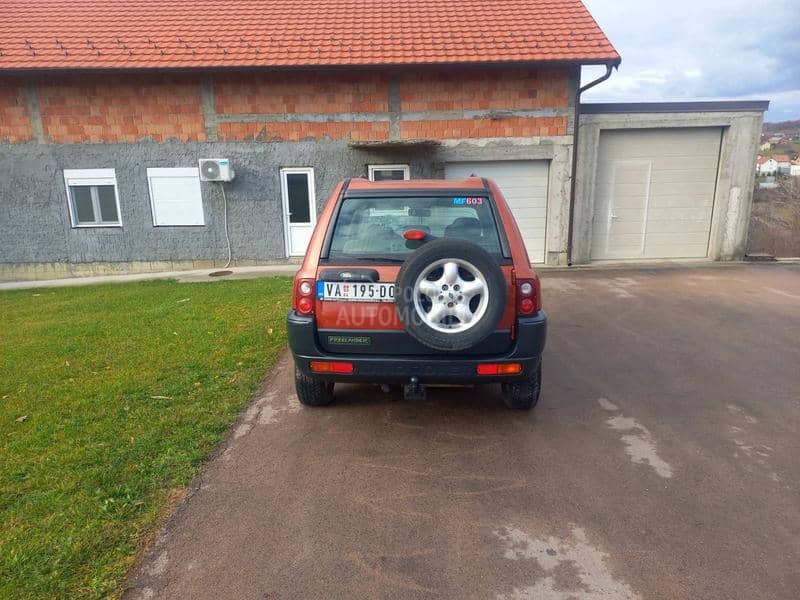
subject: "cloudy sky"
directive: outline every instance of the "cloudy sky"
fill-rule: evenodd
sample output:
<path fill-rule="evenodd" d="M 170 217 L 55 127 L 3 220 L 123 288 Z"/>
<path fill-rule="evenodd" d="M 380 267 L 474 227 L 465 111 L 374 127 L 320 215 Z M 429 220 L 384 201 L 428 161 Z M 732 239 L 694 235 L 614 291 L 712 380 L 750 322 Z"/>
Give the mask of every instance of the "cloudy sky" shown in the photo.
<path fill-rule="evenodd" d="M 622 57 L 622 65 L 609 81 L 586 93 L 584 100 L 588 102 L 695 100 L 705 99 L 766 99 L 772 102 L 766 121 L 800 119 L 800 4 L 795 0 L 660 0 L 583 0 Z M 602 68 L 584 68 L 584 83 L 604 72 Z"/>

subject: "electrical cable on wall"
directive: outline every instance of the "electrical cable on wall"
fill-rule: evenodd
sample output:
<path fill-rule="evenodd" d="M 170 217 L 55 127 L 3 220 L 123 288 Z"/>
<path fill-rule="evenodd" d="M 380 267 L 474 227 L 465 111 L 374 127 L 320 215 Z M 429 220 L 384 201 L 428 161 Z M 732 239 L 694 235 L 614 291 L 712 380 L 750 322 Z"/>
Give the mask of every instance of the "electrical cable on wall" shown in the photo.
<path fill-rule="evenodd" d="M 232 254 L 231 243 L 229 235 L 228 220 L 228 214 L 227 199 L 224 184 L 221 180 L 219 184 L 222 194 L 224 208 L 223 212 L 225 236 L 227 248 L 227 262 L 223 268 L 228 268 L 232 261 Z"/>

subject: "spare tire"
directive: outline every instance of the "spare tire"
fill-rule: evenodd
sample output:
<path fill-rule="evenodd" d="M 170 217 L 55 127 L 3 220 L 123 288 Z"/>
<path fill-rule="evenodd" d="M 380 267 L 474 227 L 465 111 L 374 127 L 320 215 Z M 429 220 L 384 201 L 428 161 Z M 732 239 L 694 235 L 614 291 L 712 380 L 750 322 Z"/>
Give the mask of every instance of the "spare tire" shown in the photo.
<path fill-rule="evenodd" d="M 495 330 L 504 312 L 506 304 L 506 281 L 496 259 L 479 246 L 460 239 L 439 239 L 424 244 L 409 257 L 400 269 L 396 282 L 395 299 L 399 317 L 412 337 L 429 348 L 442 351 L 456 352 L 476 346 Z"/>

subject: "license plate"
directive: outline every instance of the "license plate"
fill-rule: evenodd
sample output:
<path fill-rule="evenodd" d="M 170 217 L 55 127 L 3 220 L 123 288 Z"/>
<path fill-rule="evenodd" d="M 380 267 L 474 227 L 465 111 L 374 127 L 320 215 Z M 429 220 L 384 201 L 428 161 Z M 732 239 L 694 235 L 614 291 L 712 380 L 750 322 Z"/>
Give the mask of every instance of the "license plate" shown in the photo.
<path fill-rule="evenodd" d="M 368 302 L 394 302 L 395 283 L 351 282 L 337 282 L 317 281 L 317 298 L 324 301 L 345 301 Z"/>

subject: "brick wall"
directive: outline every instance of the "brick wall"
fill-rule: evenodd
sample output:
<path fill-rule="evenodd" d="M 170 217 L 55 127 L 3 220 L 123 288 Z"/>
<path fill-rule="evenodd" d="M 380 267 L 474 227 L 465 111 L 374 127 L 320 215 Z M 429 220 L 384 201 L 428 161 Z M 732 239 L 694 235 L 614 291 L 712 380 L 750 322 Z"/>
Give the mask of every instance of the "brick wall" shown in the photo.
<path fill-rule="evenodd" d="M 162 141 L 173 138 L 183 141 L 204 141 L 205 133 L 200 92 L 196 78 L 146 75 L 99 75 L 51 79 L 37 85 L 41 118 L 45 137 L 52 142 L 66 143 L 77 142 L 134 142 L 144 138 Z"/>
<path fill-rule="evenodd" d="M 32 139 L 32 132 L 27 111 L 23 86 L 0 82 L 0 141 L 7 141 L 13 143 L 24 142 Z"/>
<path fill-rule="evenodd" d="M 567 112 L 570 102 L 569 70 L 554 68 L 514 68 L 419 71 L 408 71 L 397 76 L 400 139 L 451 139 L 455 138 L 561 136 L 568 135 L 568 118 L 564 116 L 536 116 L 536 110 L 557 109 Z M 388 75 L 372 73 L 328 73 L 299 72 L 288 74 L 259 74 L 245 78 L 229 75 L 215 81 L 216 112 L 225 115 L 226 122 L 219 126 L 220 139 L 230 141 L 316 140 L 321 138 L 383 141 L 391 137 L 387 114 L 390 109 L 390 79 Z M 249 121 L 254 115 L 263 114 L 273 116 L 281 113 L 334 115 L 373 113 L 377 121 L 339 121 L 282 123 Z M 452 118 L 463 111 L 486 111 L 475 118 Z M 237 116 L 247 115 L 248 121 L 236 122 Z M 525 110 L 534 114 L 520 116 Z"/>
<path fill-rule="evenodd" d="M 550 68 L 534 69 L 507 69 L 416 72 L 409 72 L 402 75 L 400 81 L 402 107 L 404 111 L 440 111 L 466 109 L 521 109 L 564 108 L 568 106 L 569 77 L 567 70 Z"/>
<path fill-rule="evenodd" d="M 334 139 L 358 141 L 383 141 L 391 139 L 451 139 L 455 138 L 561 136 L 569 134 L 570 78 L 567 68 L 514 68 L 502 69 L 415 70 L 396 74 L 362 71 L 243 73 L 227 73 L 213 76 L 213 104 L 205 107 L 214 113 L 215 121 L 206 123 L 203 110 L 203 79 L 195 75 L 124 74 L 56 77 L 34 82 L 44 141 L 58 143 L 162 141 L 173 139 L 184 141 L 205 141 L 208 129 L 224 141 L 288 141 Z M 19 80 L 0 81 L 0 140 L 14 143 L 30 140 L 33 134 L 26 107 L 26 98 Z"/>
<path fill-rule="evenodd" d="M 385 113 L 389 110 L 388 75 L 381 73 L 360 72 L 356 73 L 341 72 L 323 73 L 304 71 L 296 73 L 259 73 L 246 76 L 226 75 L 214 80 L 215 111 L 232 121 L 218 124 L 218 137 L 224 141 L 292 141 L 330 139 L 348 139 L 354 141 L 381 141 L 389 139 L 389 120 L 357 121 L 338 120 L 283 122 L 235 122 L 237 116 L 262 114 L 274 117 L 286 114 L 301 115 L 349 115 L 369 113 Z"/>
<path fill-rule="evenodd" d="M 302 71 L 297 73 L 257 73 L 244 76 L 228 75 L 216 79 L 214 87 L 217 112 L 225 114 L 270 113 L 341 113 L 384 112 L 388 111 L 388 75 L 380 73 L 355 73 L 341 72 L 323 73 Z"/>

